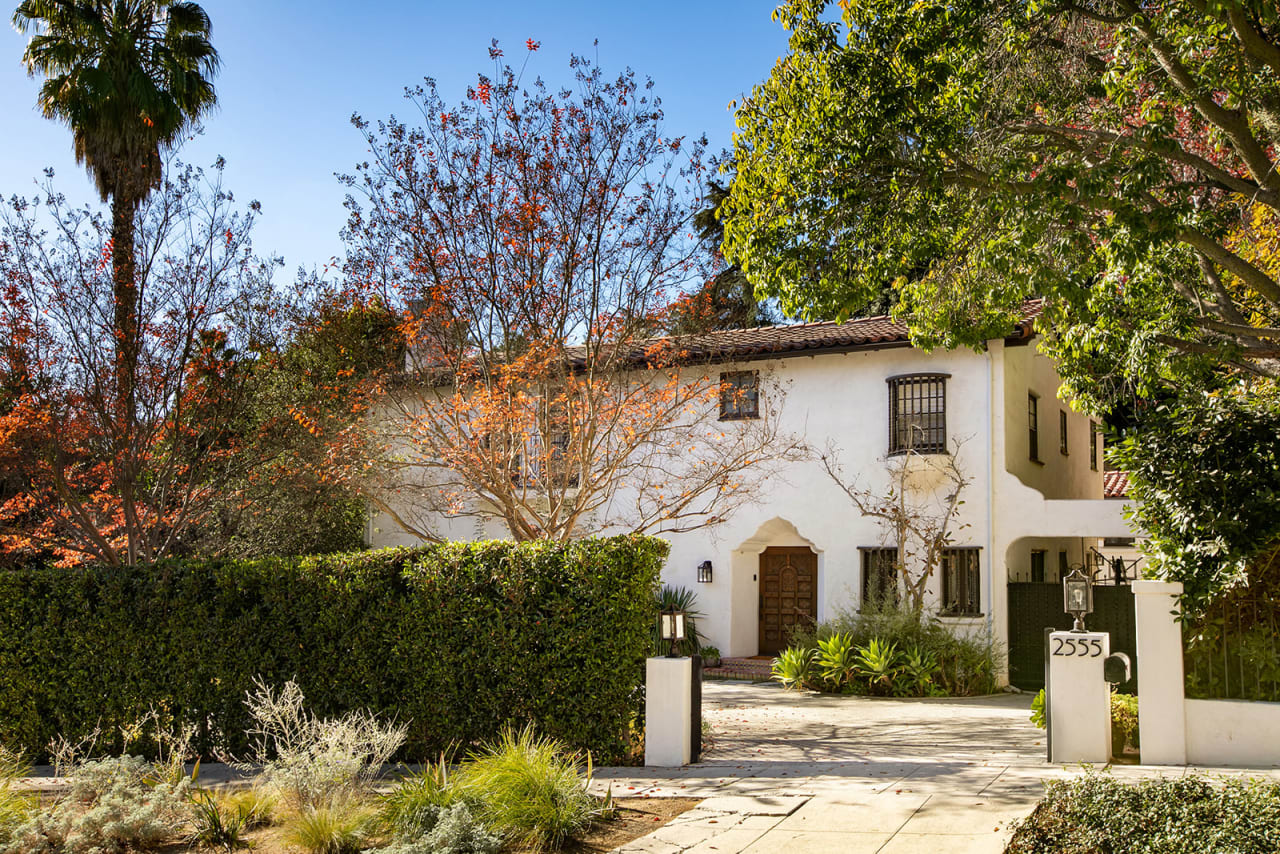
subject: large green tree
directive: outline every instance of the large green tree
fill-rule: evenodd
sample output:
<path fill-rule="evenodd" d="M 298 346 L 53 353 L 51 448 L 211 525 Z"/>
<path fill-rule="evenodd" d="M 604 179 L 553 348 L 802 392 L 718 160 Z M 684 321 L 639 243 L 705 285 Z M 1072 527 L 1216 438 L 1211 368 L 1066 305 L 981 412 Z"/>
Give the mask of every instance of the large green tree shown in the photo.
<path fill-rule="evenodd" d="M 20 32 L 33 32 L 22 59 L 30 74 L 44 76 L 38 102 L 45 116 L 66 123 L 72 131 L 76 159 L 87 168 L 103 200 L 111 203 L 112 217 L 110 246 L 114 308 L 114 369 L 112 379 L 116 413 L 110 436 L 118 471 L 116 481 L 130 534 L 126 560 L 131 564 L 139 558 L 137 491 L 141 451 L 137 427 L 139 359 L 144 331 L 139 324 L 139 291 L 135 234 L 138 209 L 163 178 L 163 156 L 217 101 L 211 80 L 218 67 L 218 56 L 210 41 L 211 22 L 199 4 L 169 0 L 24 0 L 14 12 L 13 23 Z"/>
<path fill-rule="evenodd" d="M 1280 286 L 1274 265 L 1256 253 L 1257 237 L 1280 221 L 1280 7 L 1272 0 L 923 0 L 843 0 L 837 20 L 823 0 L 792 0 L 775 14 L 791 32 L 791 51 L 739 107 L 732 190 L 725 204 L 725 253 L 765 295 L 779 297 L 787 313 L 850 313 L 887 285 L 896 285 L 920 344 L 973 345 L 1008 328 L 1026 297 L 1045 296 L 1047 347 L 1061 360 L 1069 388 L 1086 404 L 1106 410 L 1210 370 L 1271 378 L 1280 375 Z"/>

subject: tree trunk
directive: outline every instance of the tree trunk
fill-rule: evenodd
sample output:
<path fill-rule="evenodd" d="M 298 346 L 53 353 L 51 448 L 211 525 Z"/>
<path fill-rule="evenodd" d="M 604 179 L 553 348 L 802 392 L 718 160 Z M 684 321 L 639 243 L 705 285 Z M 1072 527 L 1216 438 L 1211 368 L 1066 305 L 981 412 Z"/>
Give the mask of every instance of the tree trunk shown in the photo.
<path fill-rule="evenodd" d="M 137 203 L 131 192 L 121 189 L 112 194 L 112 254 L 114 315 L 113 319 L 116 429 L 115 463 L 118 472 L 120 493 L 128 541 L 126 559 L 128 566 L 136 565 L 140 558 L 139 524 L 136 494 L 139 450 L 137 446 L 137 402 L 136 387 L 139 349 L 138 296 L 136 277 L 135 226 Z"/>

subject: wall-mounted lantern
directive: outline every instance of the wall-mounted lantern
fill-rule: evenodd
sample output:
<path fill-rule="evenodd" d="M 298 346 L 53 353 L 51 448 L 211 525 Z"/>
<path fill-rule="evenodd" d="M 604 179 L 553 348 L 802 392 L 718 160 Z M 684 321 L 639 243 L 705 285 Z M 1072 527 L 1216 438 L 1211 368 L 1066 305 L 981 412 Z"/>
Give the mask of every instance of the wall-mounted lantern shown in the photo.
<path fill-rule="evenodd" d="M 1064 611 L 1074 617 L 1073 631 L 1080 632 L 1085 631 L 1084 616 L 1092 612 L 1093 608 L 1093 598 L 1091 578 L 1078 567 L 1063 579 L 1064 601 Z"/>
<path fill-rule="evenodd" d="M 660 634 L 662 640 L 667 641 L 669 645 L 668 658 L 678 657 L 676 653 L 676 644 L 685 640 L 685 612 L 670 606 L 661 612 Z"/>
<path fill-rule="evenodd" d="M 708 583 L 712 582 L 713 574 L 713 566 L 711 560 L 705 560 L 697 567 L 697 581 L 700 583 Z"/>

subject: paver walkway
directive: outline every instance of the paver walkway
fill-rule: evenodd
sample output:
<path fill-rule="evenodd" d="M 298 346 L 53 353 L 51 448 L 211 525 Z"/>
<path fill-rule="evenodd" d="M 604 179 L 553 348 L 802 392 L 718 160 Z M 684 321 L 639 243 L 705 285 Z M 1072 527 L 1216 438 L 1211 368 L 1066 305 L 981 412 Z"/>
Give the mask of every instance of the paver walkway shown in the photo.
<path fill-rule="evenodd" d="M 703 688 L 704 717 L 713 725 L 714 746 L 698 764 L 678 769 L 597 768 L 595 788 L 622 796 L 677 796 L 706 798 L 697 808 L 617 851 L 651 854 L 758 854 L 814 853 L 876 854 L 1000 854 L 1008 838 L 1011 822 L 1028 814 L 1042 793 L 1042 781 L 1080 772 L 1047 764 L 1042 732 L 1029 724 L 1030 695 L 1003 695 L 989 698 L 904 700 L 802 694 L 766 684 L 707 682 Z M 1124 766 L 1111 771 L 1121 777 L 1183 774 L 1185 769 Z"/>

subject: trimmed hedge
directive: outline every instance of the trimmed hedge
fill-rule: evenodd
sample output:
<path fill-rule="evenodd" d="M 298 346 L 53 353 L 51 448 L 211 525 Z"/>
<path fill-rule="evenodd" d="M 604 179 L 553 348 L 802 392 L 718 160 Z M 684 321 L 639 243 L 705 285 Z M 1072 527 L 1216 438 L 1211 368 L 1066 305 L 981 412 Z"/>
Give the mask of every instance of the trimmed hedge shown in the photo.
<path fill-rule="evenodd" d="M 311 709 L 326 716 L 361 707 L 411 723 L 406 758 L 424 760 L 447 746 L 493 737 L 505 723 L 529 724 L 609 763 L 624 758 L 633 724 L 643 705 L 644 660 L 649 651 L 659 574 L 668 546 L 658 539 L 634 536 L 561 543 L 460 543 L 303 558 L 193 563 L 171 562 L 138 568 L 35 569 L 0 572 L 0 743 L 38 758 L 59 734 L 75 740 L 99 725 L 113 734 L 154 706 L 198 727 L 197 748 L 207 756 L 218 749 L 242 750 L 249 720 L 242 700 L 255 675 L 278 685 L 292 678 L 302 687 Z"/>

